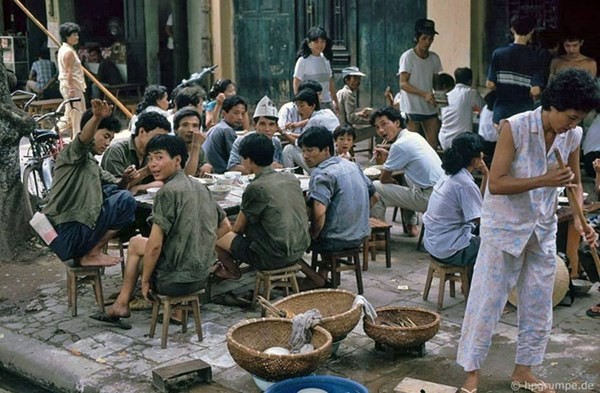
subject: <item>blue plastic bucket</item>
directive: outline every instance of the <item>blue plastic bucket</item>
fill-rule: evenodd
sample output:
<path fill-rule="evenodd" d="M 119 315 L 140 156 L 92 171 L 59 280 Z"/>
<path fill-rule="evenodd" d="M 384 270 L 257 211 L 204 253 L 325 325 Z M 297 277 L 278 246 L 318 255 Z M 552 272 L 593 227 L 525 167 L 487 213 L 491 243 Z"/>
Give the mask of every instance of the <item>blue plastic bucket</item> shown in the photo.
<path fill-rule="evenodd" d="M 297 393 L 307 388 L 307 393 L 313 388 L 315 393 L 319 392 L 332 393 L 368 393 L 367 388 L 357 382 L 344 378 L 332 376 L 306 376 L 285 380 L 277 383 L 268 388 L 264 393 Z"/>

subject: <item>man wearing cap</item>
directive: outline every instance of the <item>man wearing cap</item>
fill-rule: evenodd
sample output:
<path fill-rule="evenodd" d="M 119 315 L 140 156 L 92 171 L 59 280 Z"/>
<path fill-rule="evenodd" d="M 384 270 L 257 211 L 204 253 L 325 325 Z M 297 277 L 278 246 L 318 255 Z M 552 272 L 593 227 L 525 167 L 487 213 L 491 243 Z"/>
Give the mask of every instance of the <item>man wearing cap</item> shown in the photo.
<path fill-rule="evenodd" d="M 240 171 L 244 174 L 250 174 L 250 168 L 246 168 L 240 155 L 240 146 L 243 139 L 249 135 L 257 133 L 267 136 L 272 143 L 274 148 L 273 161 L 270 167 L 277 168 L 282 168 L 282 147 L 280 139 L 273 134 L 279 129 L 277 124 L 278 118 L 278 112 L 275 105 L 268 96 L 264 96 L 257 104 L 253 119 L 255 124 L 255 131 L 247 133 L 241 136 L 237 137 L 233 144 L 227 166 L 229 171 Z"/>
<path fill-rule="evenodd" d="M 429 50 L 434 39 L 434 35 L 438 33 L 432 20 L 422 18 L 417 20 L 415 24 L 415 47 L 403 53 L 399 61 L 399 69 L 398 73 L 401 91 L 401 101 L 400 106 L 408 115 L 408 122 L 407 127 L 410 131 L 419 132 L 419 123 L 424 131 L 426 139 L 433 148 L 437 148 L 440 125 L 436 101 L 433 95 L 433 80 L 442 70 L 441 60 L 437 54 Z"/>
<path fill-rule="evenodd" d="M 361 82 L 361 77 L 367 76 L 359 70 L 358 67 L 353 66 L 342 69 L 344 87 L 337 92 L 339 115 L 339 120 L 342 125 L 351 125 L 357 132 L 357 137 L 356 141 L 360 141 L 371 137 L 375 135 L 375 130 L 369 126 L 369 117 L 373 110 L 372 108 L 366 108 L 359 110 L 357 107 L 357 95 Z"/>

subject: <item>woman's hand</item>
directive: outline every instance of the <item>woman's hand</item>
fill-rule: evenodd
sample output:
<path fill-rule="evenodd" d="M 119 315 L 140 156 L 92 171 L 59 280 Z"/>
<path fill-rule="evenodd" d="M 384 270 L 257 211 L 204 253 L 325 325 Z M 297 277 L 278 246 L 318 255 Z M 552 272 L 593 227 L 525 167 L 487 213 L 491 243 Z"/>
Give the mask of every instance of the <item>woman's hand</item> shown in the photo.
<path fill-rule="evenodd" d="M 586 241 L 592 248 L 596 248 L 597 246 L 598 235 L 595 231 L 593 227 L 590 226 L 587 222 L 582 225 L 578 220 L 574 220 L 574 224 L 575 228 Z"/>
<path fill-rule="evenodd" d="M 600 172 L 600 159 L 595 159 L 592 164 L 594 170 L 598 175 Z"/>
<path fill-rule="evenodd" d="M 224 93 L 219 93 L 216 98 L 216 102 L 220 105 L 222 105 L 226 97 Z"/>
<path fill-rule="evenodd" d="M 546 187 L 576 187 L 576 184 L 571 183 L 575 176 L 575 175 L 569 166 L 562 169 L 558 168 L 553 168 L 549 170 L 543 175 L 543 179 Z"/>

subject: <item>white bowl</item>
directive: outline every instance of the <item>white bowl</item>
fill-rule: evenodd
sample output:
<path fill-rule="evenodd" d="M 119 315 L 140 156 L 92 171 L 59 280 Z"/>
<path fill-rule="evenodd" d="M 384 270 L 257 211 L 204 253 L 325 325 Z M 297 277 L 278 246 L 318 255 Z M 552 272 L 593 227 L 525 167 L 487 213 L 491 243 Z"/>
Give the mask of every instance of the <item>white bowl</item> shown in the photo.
<path fill-rule="evenodd" d="M 208 186 L 215 185 L 217 182 L 218 181 L 213 178 L 197 178 L 197 180 L 204 184 Z"/>
<path fill-rule="evenodd" d="M 240 171 L 228 171 L 224 173 L 224 176 L 227 178 L 232 178 L 236 179 L 241 177 L 242 176 L 242 172 Z"/>
<path fill-rule="evenodd" d="M 151 187 L 153 188 L 148 188 L 146 191 L 149 196 L 153 198 L 154 198 L 157 193 L 160 189 L 160 187 Z"/>
<path fill-rule="evenodd" d="M 222 176 L 216 177 L 217 186 L 218 185 L 224 185 L 229 186 L 233 185 L 236 179 L 237 178 L 229 177 L 225 177 L 223 174 Z"/>
<path fill-rule="evenodd" d="M 212 195 L 215 200 L 221 200 L 225 199 L 231 190 L 232 188 L 231 186 L 223 185 L 214 185 L 208 187 Z"/>

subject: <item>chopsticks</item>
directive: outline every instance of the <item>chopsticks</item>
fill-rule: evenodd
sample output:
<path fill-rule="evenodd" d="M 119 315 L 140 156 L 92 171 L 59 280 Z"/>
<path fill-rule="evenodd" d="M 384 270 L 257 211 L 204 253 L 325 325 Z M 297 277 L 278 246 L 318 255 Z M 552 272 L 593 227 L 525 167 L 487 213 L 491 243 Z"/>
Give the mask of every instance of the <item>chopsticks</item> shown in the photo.
<path fill-rule="evenodd" d="M 381 144 L 376 147 L 378 148 L 382 148 L 386 146 L 387 145 L 387 141 L 388 140 L 384 139 Z M 376 156 L 374 153 L 372 157 L 369 161 L 369 163 L 373 162 L 375 160 Z"/>
<path fill-rule="evenodd" d="M 567 195 L 571 209 L 578 217 L 582 225 L 587 222 L 583 212 L 582 208 L 578 202 L 574 189 L 566 186 Z M 598 256 L 596 248 L 590 246 L 590 250 L 597 270 L 600 272 L 600 260 Z M 557 148 L 556 150 L 555 148 L 554 153 L 561 170 L 565 168 L 565 164 Z"/>

